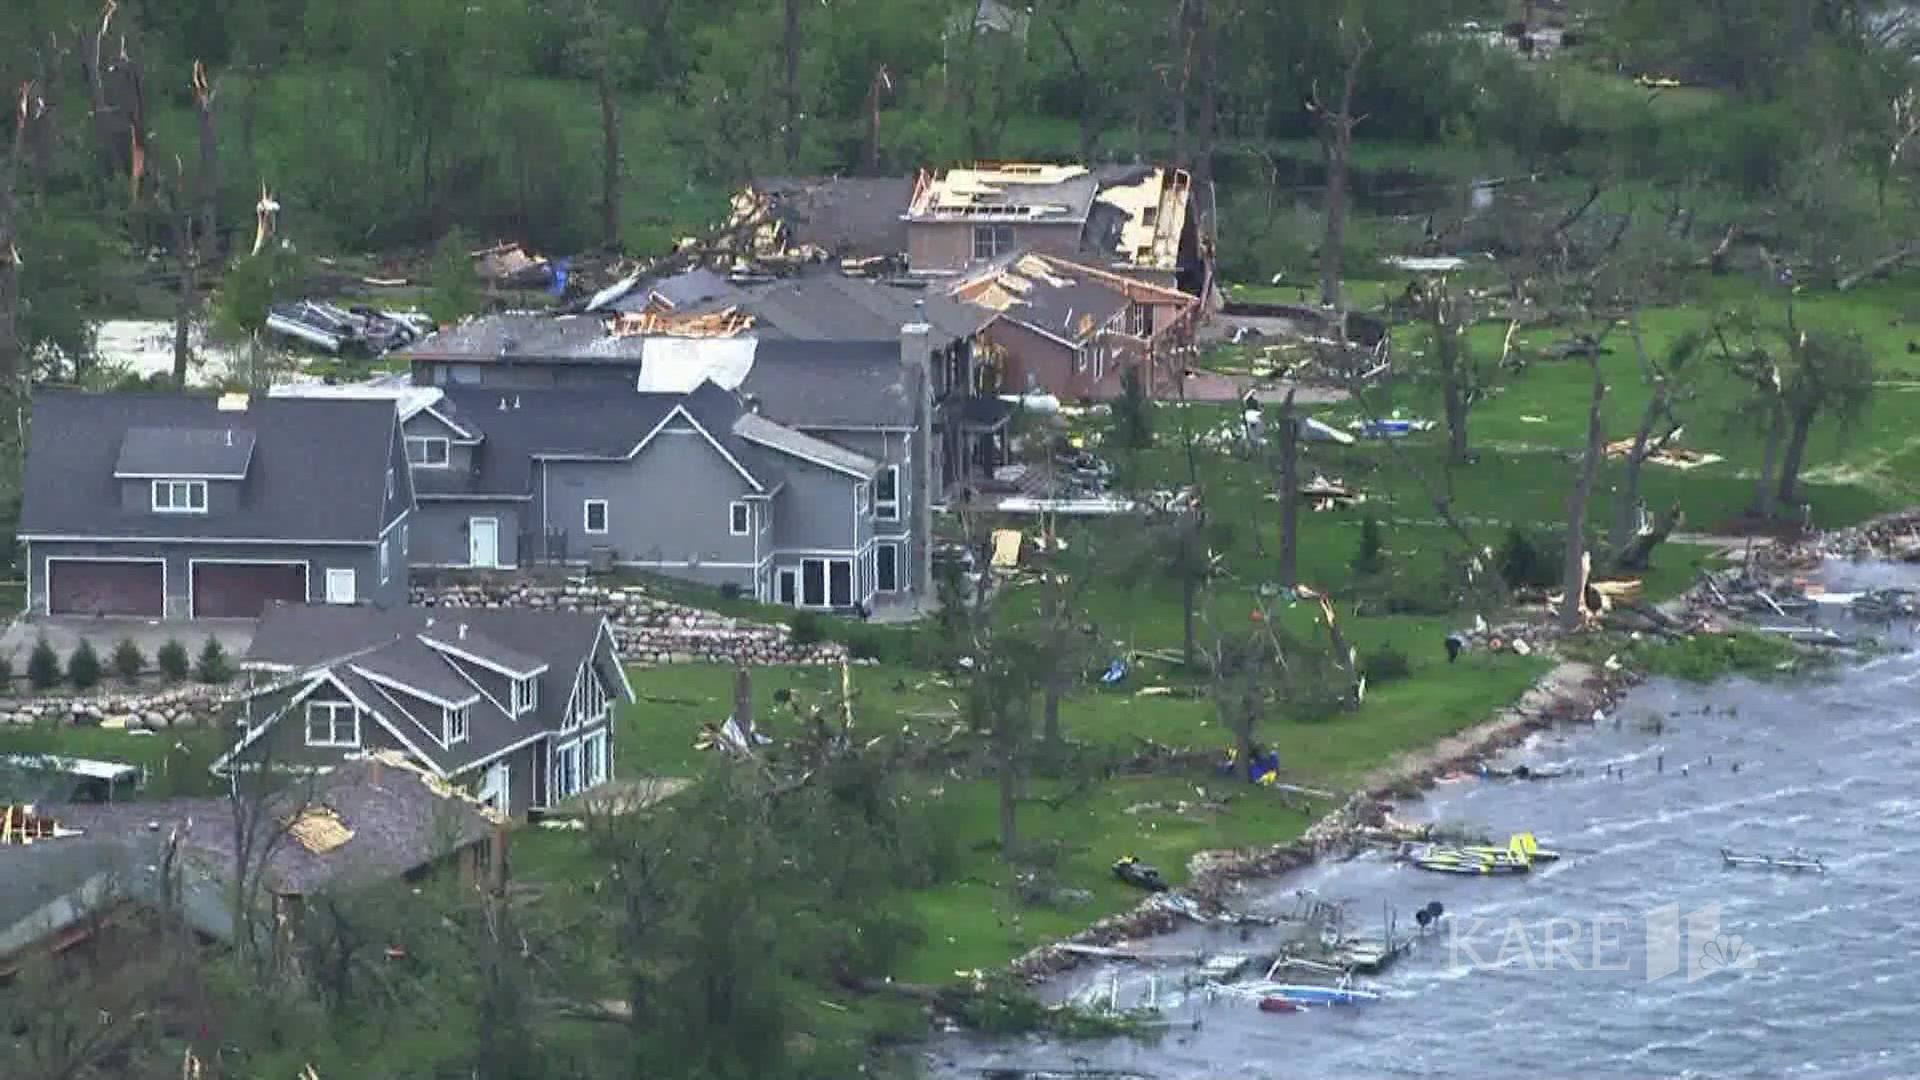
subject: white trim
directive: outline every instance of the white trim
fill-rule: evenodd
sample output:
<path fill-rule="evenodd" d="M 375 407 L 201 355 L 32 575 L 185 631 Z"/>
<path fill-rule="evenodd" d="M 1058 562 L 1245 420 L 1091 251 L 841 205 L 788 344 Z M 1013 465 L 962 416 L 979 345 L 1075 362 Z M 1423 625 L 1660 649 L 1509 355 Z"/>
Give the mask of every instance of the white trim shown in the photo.
<path fill-rule="evenodd" d="M 407 564 L 409 568 L 422 569 L 468 570 L 477 569 L 469 564 L 461 563 L 417 562 L 409 560 Z M 502 570 L 519 570 L 518 564 L 501 563 L 499 566 L 485 569 Z M 584 561 L 580 561 L 580 565 L 584 565 Z"/>
<path fill-rule="evenodd" d="M 620 678 L 622 690 L 626 703 L 631 704 L 637 702 L 637 696 L 627 675 L 625 667 L 619 652 L 617 640 L 612 633 L 610 620 L 603 616 L 593 650 L 588 657 L 589 662 L 597 655 L 600 641 L 604 639 L 608 646 L 609 655 Z"/>
<path fill-rule="evenodd" d="M 168 477 L 150 480 L 150 505 L 152 513 L 165 514 L 207 514 L 209 510 L 209 481 L 205 479 Z M 186 491 L 186 505 L 172 505 L 172 498 L 177 487 Z M 161 506 L 160 493 L 163 487 L 169 492 L 169 505 Z M 193 494 L 196 490 L 199 494 L 199 506 L 193 506 Z"/>
<path fill-rule="evenodd" d="M 322 684 L 331 684 L 374 719 L 421 763 L 436 776 L 444 779 L 448 775 L 443 769 L 379 711 L 371 708 L 327 667 L 309 669 L 314 679 L 283 708 L 249 731 L 240 743 L 209 765 L 209 771 L 219 773 L 236 757 Z M 277 688 L 271 687 L 253 697 L 272 692 Z"/>
<path fill-rule="evenodd" d="M 383 538 L 376 550 L 376 554 L 380 584 L 385 585 L 391 581 L 391 567 L 392 561 L 391 542 Z"/>
<path fill-rule="evenodd" d="M 459 493 L 419 493 L 416 497 L 416 502 L 531 502 L 534 497 L 530 494 L 481 494 Z"/>
<path fill-rule="evenodd" d="M 901 521 L 901 512 L 903 508 L 901 496 L 901 465 L 897 463 L 886 463 L 875 476 L 873 506 L 874 517 L 876 522 L 896 523 Z M 893 483 L 893 499 L 884 501 L 878 496 L 879 478 L 891 476 Z M 891 510 L 883 513 L 883 507 L 891 503 Z"/>
<path fill-rule="evenodd" d="M 790 447 L 773 442 L 756 438 L 748 433 L 735 431 L 739 437 L 755 445 L 823 468 L 859 479 L 863 479 L 872 475 L 848 466 L 831 462 L 797 451 Z M 793 429 L 802 435 L 806 433 Z"/>
<path fill-rule="evenodd" d="M 228 565 L 299 566 L 303 574 L 302 604 L 312 600 L 311 564 L 310 560 L 238 559 L 189 558 L 188 595 L 189 619 L 201 618 L 197 611 L 197 591 L 195 570 L 199 564 Z"/>
<path fill-rule="evenodd" d="M 324 579 L 325 589 L 323 596 L 323 603 L 338 605 L 349 605 L 358 602 L 357 577 L 357 569 L 351 568 L 328 567 L 325 572 Z M 334 582 L 342 578 L 348 583 L 346 600 L 335 600 Z"/>
<path fill-rule="evenodd" d="M 146 472 L 117 472 L 113 474 L 115 479 L 126 480 L 155 480 L 208 481 L 212 480 L 229 481 L 245 480 L 245 473 L 218 474 L 214 473 L 203 474 L 162 472 L 158 473 Z"/>
<path fill-rule="evenodd" d="M 689 568 L 698 567 L 728 569 L 756 569 L 758 564 L 747 562 L 723 562 L 707 560 L 616 560 L 615 565 L 619 566 L 641 568 Z M 588 560 L 583 559 L 566 560 L 566 565 L 588 566 Z"/>
<path fill-rule="evenodd" d="M 584 499 L 583 504 L 583 520 L 582 529 L 584 535 L 608 535 L 610 528 L 610 501 L 601 497 L 600 499 Z M 592 511 L 595 506 L 600 507 L 602 520 L 600 529 L 592 528 Z"/>
<path fill-rule="evenodd" d="M 541 741 L 551 739 L 555 733 L 543 730 L 497 750 L 483 757 L 462 765 L 448 776 L 460 776 Z"/>
<path fill-rule="evenodd" d="M 321 540 L 284 537 L 262 538 L 202 537 L 180 537 L 133 535 L 23 534 L 18 535 L 17 540 L 29 541 L 152 544 L 172 543 L 364 547 L 378 543 L 378 538 L 370 540 Z"/>
<path fill-rule="evenodd" d="M 680 405 L 676 404 L 663 418 L 624 455 L 550 454 L 535 453 L 531 455 L 534 459 L 543 461 L 609 461 L 632 460 L 677 416 L 685 420 L 758 492 L 765 492 L 765 486 L 716 440 L 713 435 Z"/>
<path fill-rule="evenodd" d="M 405 521 L 412 511 L 412 506 L 408 505 L 393 520 L 389 522 L 381 529 L 373 543 L 377 544 L 384 540 L 388 534 Z"/>
<path fill-rule="evenodd" d="M 309 748 L 332 749 L 358 749 L 362 746 L 361 727 L 361 707 L 350 701 L 319 701 L 307 700 L 302 714 L 303 732 L 303 744 Z M 338 710 L 347 710 L 353 722 L 353 733 L 351 742 L 334 739 Z M 328 738 L 323 741 L 314 741 L 312 725 L 315 708 L 327 710 L 328 714 Z"/>
<path fill-rule="evenodd" d="M 496 814 L 510 817 L 512 813 L 511 802 L 512 771 L 510 762 L 502 761 L 491 767 L 481 776 L 479 787 L 474 794 L 483 805 L 491 805 Z M 487 793 L 489 786 L 493 788 L 497 798 L 491 801 Z M 497 784 L 493 783 L 496 771 L 499 775 Z"/>
<path fill-rule="evenodd" d="M 728 519 L 729 535 L 736 537 L 754 535 L 751 509 L 745 501 L 735 500 L 728 503 Z M 739 514 L 744 514 L 746 519 L 746 528 L 736 528 L 735 523 Z"/>
<path fill-rule="evenodd" d="M 424 737 L 438 741 L 440 736 L 428 728 L 385 687 L 376 683 L 371 683 L 373 689 L 384 700 L 391 705 L 397 714 L 405 718 Z"/>
<path fill-rule="evenodd" d="M 422 413 L 433 416 L 450 430 L 458 433 L 463 437 L 459 440 L 449 440 L 459 442 L 463 445 L 476 445 L 482 441 L 482 436 L 478 436 L 469 428 L 456 422 L 440 412 L 434 405 L 426 405 L 416 415 Z"/>
<path fill-rule="evenodd" d="M 438 638 L 420 634 L 417 639 L 432 648 L 449 655 L 472 663 L 510 678 L 524 678 L 546 673 L 551 668 L 548 663 L 540 663 L 532 669 L 518 670 L 510 668 L 497 661 L 476 655 Z M 457 618 L 450 616 L 449 621 L 457 622 Z"/>
<path fill-rule="evenodd" d="M 114 616 L 110 618 L 148 619 L 157 617 L 164 620 L 169 581 L 169 571 L 164 557 L 51 556 L 44 556 L 43 561 L 42 606 L 43 614 L 52 618 L 51 607 L 52 581 L 51 565 L 55 562 L 83 562 L 120 564 L 129 563 L 159 563 L 162 570 L 162 612 L 157 616 L 142 615 Z M 30 596 L 27 608 L 31 608 Z"/>
<path fill-rule="evenodd" d="M 804 434 L 815 431 L 832 431 L 870 433 L 875 432 L 912 434 L 918 430 L 916 426 L 884 425 L 845 425 L 823 424 L 789 424 L 784 425 Z"/>
<path fill-rule="evenodd" d="M 893 542 L 876 543 L 874 550 L 875 560 L 874 589 L 876 593 L 897 594 L 903 591 L 900 587 L 900 572 L 902 560 L 901 544 Z M 893 585 L 889 588 L 882 583 L 878 570 L 880 563 L 878 556 L 882 549 L 893 552 Z"/>
<path fill-rule="evenodd" d="M 790 604 L 796 608 L 800 606 L 801 593 L 800 570 L 799 565 L 790 565 L 776 568 L 774 572 L 774 589 L 772 602 L 776 604 Z M 792 601 L 781 600 L 781 578 L 790 576 L 793 582 Z"/>
<path fill-rule="evenodd" d="M 799 589 L 795 606 L 806 609 L 831 611 L 843 607 L 851 607 L 859 601 L 859 555 L 839 555 L 835 556 L 811 556 L 801 559 Z M 805 563 L 815 561 L 822 563 L 823 604 L 808 604 L 805 597 Z M 833 601 L 831 581 L 831 564 L 845 563 L 849 570 L 849 585 L 848 600 L 845 605 L 836 605 Z"/>
<path fill-rule="evenodd" d="M 473 704 L 482 699 L 478 693 L 472 697 L 456 702 L 408 685 L 395 678 L 372 672 L 356 664 L 349 663 L 347 667 L 358 676 L 377 686 L 390 688 L 439 706 L 443 708 L 453 708 Z"/>
<path fill-rule="evenodd" d="M 469 740 L 472 717 L 468 706 L 465 705 L 442 710 L 442 745 L 449 748 Z M 454 719 L 457 715 L 460 719 L 460 729 L 457 739 L 454 733 Z"/>
<path fill-rule="evenodd" d="M 450 468 L 452 439 L 442 436 L 403 435 L 406 445 L 405 450 L 409 467 L 413 469 L 443 471 Z M 426 460 L 416 461 L 412 458 L 411 445 L 417 442 L 428 448 L 434 442 L 442 445 L 442 460 L 437 464 Z"/>
<path fill-rule="evenodd" d="M 464 669 L 458 664 L 449 662 L 448 666 L 459 678 L 470 686 L 488 702 L 503 714 L 507 713 L 507 707 L 503 704 Z M 422 644 L 429 644 L 426 639 L 421 638 Z M 498 668 L 489 668 L 494 671 Z"/>

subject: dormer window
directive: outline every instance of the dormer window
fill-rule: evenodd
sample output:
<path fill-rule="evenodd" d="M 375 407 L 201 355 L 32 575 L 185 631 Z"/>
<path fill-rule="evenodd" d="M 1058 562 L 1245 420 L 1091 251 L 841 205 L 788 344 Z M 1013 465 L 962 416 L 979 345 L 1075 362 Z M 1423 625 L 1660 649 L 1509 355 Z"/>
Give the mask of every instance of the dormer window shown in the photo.
<path fill-rule="evenodd" d="M 539 703 L 538 684 L 538 676 L 514 679 L 512 692 L 513 714 L 519 716 L 530 712 L 537 708 Z"/>
<path fill-rule="evenodd" d="M 411 466 L 415 468 L 443 469 L 448 467 L 450 458 L 450 439 L 439 437 L 408 436 L 406 440 L 407 457 Z"/>
<path fill-rule="evenodd" d="M 207 482 L 203 480 L 182 480 L 165 479 L 152 481 L 152 510 L 157 513 L 205 513 L 207 509 Z"/>
<path fill-rule="evenodd" d="M 468 737 L 469 707 L 464 705 L 455 708 L 445 709 L 444 717 L 443 744 L 449 746 L 465 741 Z"/>

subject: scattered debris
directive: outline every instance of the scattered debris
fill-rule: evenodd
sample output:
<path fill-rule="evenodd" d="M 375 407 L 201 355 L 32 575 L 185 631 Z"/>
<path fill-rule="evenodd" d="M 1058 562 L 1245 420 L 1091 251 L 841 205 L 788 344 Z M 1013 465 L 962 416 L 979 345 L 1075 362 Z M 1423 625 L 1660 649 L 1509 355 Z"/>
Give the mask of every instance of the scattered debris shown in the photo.
<path fill-rule="evenodd" d="M 666 311 L 648 310 L 637 313 L 622 313 L 609 320 L 608 329 L 611 337 L 662 336 L 697 338 L 731 338 L 740 336 L 754 327 L 753 315 L 739 312 L 736 307 L 729 306 L 716 311 L 688 314 L 676 314 Z"/>
<path fill-rule="evenodd" d="M 63 838 L 81 835 L 80 830 L 65 829 L 53 819 L 38 813 L 33 805 L 8 805 L 0 806 L 0 846 L 29 845 L 38 841 Z"/>
<path fill-rule="evenodd" d="M 345 309 L 322 302 L 303 300 L 271 306 L 265 326 L 270 333 L 304 342 L 330 354 L 353 354 L 376 357 L 419 340 L 430 327 L 424 317 L 400 313 L 383 312 L 364 305 Z"/>
<path fill-rule="evenodd" d="M 470 252 L 477 275 L 496 286 L 514 288 L 541 288 L 553 285 L 556 278 L 556 270 L 549 260 L 541 256 L 527 254 L 519 244 L 501 243 L 488 248 Z"/>
<path fill-rule="evenodd" d="M 344 846 L 355 834 L 345 826 L 336 812 L 327 807 L 309 807 L 302 810 L 287 826 L 288 834 L 306 850 L 315 854 L 325 854 Z"/>
<path fill-rule="evenodd" d="M 997 569 L 1011 569 L 1018 566 L 1023 534 L 1018 530 L 1006 529 L 997 529 L 992 532 L 992 555 L 990 559 L 990 566 Z"/>

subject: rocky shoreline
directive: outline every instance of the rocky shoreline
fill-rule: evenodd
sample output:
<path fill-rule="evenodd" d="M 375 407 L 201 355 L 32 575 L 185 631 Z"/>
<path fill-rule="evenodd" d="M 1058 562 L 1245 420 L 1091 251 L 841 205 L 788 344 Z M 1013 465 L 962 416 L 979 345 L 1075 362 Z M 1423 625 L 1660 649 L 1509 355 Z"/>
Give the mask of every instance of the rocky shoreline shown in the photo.
<path fill-rule="evenodd" d="M 1589 723 L 1614 705 L 1639 679 L 1632 672 L 1603 670 L 1580 662 L 1560 662 L 1514 703 L 1487 720 L 1419 750 L 1411 751 L 1371 772 L 1344 805 L 1321 818 L 1296 841 L 1265 847 L 1197 853 L 1188 863 L 1189 882 L 1177 892 L 1199 903 L 1203 910 L 1220 910 L 1231 895 L 1249 882 L 1273 880 L 1333 852 L 1350 849 L 1359 830 L 1382 822 L 1393 801 L 1418 797 L 1441 776 L 1471 767 L 1488 755 L 1518 744 L 1534 733 L 1564 723 Z M 1067 944 L 1107 946 L 1172 932 L 1187 921 L 1151 895 L 1133 908 L 1101 919 L 1071 937 L 1034 948 L 1011 962 L 1006 971 L 1030 985 L 1076 967 L 1084 959 L 1059 947 Z"/>

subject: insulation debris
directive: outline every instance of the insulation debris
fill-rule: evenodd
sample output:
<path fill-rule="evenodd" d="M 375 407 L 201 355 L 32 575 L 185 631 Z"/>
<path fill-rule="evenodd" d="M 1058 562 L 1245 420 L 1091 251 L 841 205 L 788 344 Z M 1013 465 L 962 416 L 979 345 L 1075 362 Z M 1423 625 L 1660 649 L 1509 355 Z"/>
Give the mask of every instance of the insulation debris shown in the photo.
<path fill-rule="evenodd" d="M 1018 565 L 1022 541 L 1022 534 L 1019 530 L 1002 529 L 992 532 L 992 552 L 990 564 L 994 569 L 1010 569 Z"/>
<path fill-rule="evenodd" d="M 733 305 L 716 311 L 681 315 L 651 309 L 637 313 L 622 313 L 607 322 L 609 334 L 615 338 L 658 336 L 701 338 L 732 338 L 743 334 L 754 325 L 753 316 L 741 312 Z"/>
<path fill-rule="evenodd" d="M 51 818 L 37 813 L 33 805 L 8 804 L 0 807 L 0 846 L 29 845 L 38 841 L 70 837 L 80 835 L 79 831 L 61 827 Z"/>
<path fill-rule="evenodd" d="M 326 854 L 344 846 L 355 834 L 345 826 L 336 812 L 327 807 L 310 807 L 301 811 L 288 825 L 288 834 L 306 850 L 315 854 Z"/>

